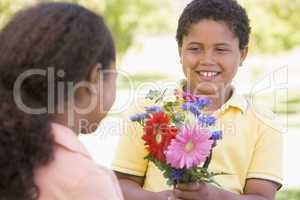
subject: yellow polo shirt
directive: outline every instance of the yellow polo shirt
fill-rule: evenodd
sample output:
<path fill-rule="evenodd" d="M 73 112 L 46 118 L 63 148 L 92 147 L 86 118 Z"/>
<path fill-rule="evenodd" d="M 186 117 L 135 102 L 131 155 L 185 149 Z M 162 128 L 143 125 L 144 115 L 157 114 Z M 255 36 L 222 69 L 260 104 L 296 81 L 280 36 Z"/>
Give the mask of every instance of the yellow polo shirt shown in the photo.
<path fill-rule="evenodd" d="M 277 123 L 272 120 L 272 115 L 261 114 L 262 108 L 252 105 L 251 101 L 245 97 L 233 92 L 232 97 L 214 114 L 217 118 L 217 127 L 223 131 L 223 138 L 214 149 L 212 159 L 209 168 L 210 172 L 223 172 L 231 174 L 229 175 L 216 176 L 216 179 L 223 189 L 236 193 L 242 194 L 246 180 L 250 178 L 255 178 L 269 180 L 277 183 L 282 184 L 283 140 L 282 134 Z M 112 166 L 113 170 L 132 175 L 145 177 L 144 189 L 157 192 L 162 190 L 171 189 L 166 183 L 166 181 L 161 172 L 153 163 L 143 159 L 147 154 L 144 144 L 141 138 L 143 131 L 141 126 L 137 123 L 130 122 L 127 114 L 123 134 L 121 137 Z M 145 102 L 136 105 L 131 114 L 138 112 L 143 112 L 143 106 Z"/>

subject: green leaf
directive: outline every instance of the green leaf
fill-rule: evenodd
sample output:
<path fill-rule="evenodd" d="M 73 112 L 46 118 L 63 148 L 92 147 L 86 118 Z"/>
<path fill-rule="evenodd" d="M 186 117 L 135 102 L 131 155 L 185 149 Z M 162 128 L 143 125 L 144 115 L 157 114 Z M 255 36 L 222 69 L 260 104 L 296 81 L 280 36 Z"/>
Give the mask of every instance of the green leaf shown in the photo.
<path fill-rule="evenodd" d="M 145 98 L 148 99 L 152 100 L 155 99 L 159 98 L 159 97 L 161 93 L 159 90 L 149 90 L 149 91 Z"/>

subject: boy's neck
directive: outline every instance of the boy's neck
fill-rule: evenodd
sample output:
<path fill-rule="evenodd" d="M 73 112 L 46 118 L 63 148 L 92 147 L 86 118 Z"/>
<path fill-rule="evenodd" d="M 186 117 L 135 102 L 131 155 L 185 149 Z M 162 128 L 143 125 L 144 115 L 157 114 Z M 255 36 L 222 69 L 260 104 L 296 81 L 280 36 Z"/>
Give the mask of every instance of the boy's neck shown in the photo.
<path fill-rule="evenodd" d="M 233 87 L 231 86 L 220 90 L 219 93 L 220 94 L 215 95 L 211 98 L 212 102 L 211 106 L 206 110 L 211 111 L 215 111 L 221 108 L 231 97 L 233 93 Z"/>

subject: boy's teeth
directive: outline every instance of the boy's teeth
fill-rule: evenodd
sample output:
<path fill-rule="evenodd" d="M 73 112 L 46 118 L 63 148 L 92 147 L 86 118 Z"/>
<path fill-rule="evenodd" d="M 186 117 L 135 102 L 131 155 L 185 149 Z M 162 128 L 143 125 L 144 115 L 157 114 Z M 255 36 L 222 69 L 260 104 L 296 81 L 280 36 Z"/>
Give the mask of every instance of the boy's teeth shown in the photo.
<path fill-rule="evenodd" d="M 200 75 L 207 77 L 210 77 L 218 75 L 217 74 L 217 72 L 200 72 Z"/>

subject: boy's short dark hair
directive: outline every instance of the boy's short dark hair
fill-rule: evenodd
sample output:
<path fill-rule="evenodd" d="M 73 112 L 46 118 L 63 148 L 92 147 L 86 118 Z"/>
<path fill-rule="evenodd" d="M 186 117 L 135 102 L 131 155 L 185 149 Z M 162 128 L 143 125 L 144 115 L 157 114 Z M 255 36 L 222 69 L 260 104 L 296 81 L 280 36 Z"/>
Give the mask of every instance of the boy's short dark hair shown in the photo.
<path fill-rule="evenodd" d="M 249 40 L 249 36 L 251 29 L 249 23 L 249 19 L 246 12 L 244 8 L 239 5 L 235 0 L 194 0 L 187 5 L 180 17 L 178 23 L 176 38 L 178 46 L 182 46 L 183 36 L 187 35 L 191 24 L 196 23 L 204 19 L 211 19 L 217 21 L 224 21 L 230 29 L 239 40 L 239 48 L 242 49 L 247 48 Z"/>

